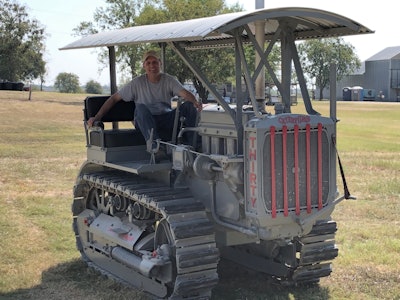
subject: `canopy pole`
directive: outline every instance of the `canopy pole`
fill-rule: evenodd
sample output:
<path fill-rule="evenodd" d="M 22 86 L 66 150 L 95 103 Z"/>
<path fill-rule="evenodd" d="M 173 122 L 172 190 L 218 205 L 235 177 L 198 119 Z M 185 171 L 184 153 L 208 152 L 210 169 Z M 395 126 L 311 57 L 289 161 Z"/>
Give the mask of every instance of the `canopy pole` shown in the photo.
<path fill-rule="evenodd" d="M 108 46 L 109 54 L 109 61 L 110 81 L 110 87 L 111 95 L 117 92 L 116 75 L 116 60 L 115 47 L 113 46 Z M 119 127 L 118 122 L 112 122 L 112 128 L 114 129 L 118 129 Z"/>
<path fill-rule="evenodd" d="M 263 63 L 261 71 L 258 75 L 255 80 L 255 96 L 257 104 L 258 105 L 257 110 L 261 111 L 265 111 L 265 67 Z M 257 42 L 264 53 L 265 41 L 265 21 L 255 21 L 255 35 Z M 255 9 L 260 9 L 264 8 L 264 0 L 255 0 Z M 260 64 L 261 60 L 260 53 L 256 52 L 255 55 L 255 65 L 256 67 Z"/>
<path fill-rule="evenodd" d="M 116 75 L 116 60 L 115 47 L 113 46 L 108 46 L 109 56 L 109 64 L 110 80 L 110 84 L 111 94 L 113 94 L 117 92 Z"/>
<path fill-rule="evenodd" d="M 336 135 L 336 125 L 338 120 L 337 119 L 337 102 L 336 104 L 337 98 L 336 90 L 337 86 L 337 65 L 333 62 L 330 66 L 330 78 L 329 76 L 330 84 L 330 116 L 333 121 L 334 121 L 335 125 L 335 137 Z"/>
<path fill-rule="evenodd" d="M 162 61 L 161 67 L 161 71 L 164 72 L 165 72 L 165 71 L 167 67 L 166 62 L 167 64 L 166 59 L 166 43 L 162 43 L 160 44 L 161 52 L 161 63 Z"/>
<path fill-rule="evenodd" d="M 255 96 L 258 107 L 256 108 L 260 111 L 265 111 L 265 67 L 263 63 L 261 70 L 255 80 Z M 262 53 L 264 53 L 265 37 L 265 21 L 255 21 L 255 34 L 257 42 L 261 49 Z M 260 53 L 256 51 L 255 56 L 255 66 L 258 66 L 262 60 Z"/>

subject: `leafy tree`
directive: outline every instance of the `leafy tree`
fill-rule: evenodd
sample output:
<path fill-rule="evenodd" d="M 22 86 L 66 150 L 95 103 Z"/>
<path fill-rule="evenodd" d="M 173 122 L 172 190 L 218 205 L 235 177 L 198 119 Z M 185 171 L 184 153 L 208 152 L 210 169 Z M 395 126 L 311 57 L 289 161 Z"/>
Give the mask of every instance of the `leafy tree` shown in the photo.
<path fill-rule="evenodd" d="M 54 86 L 57 89 L 62 93 L 79 93 L 80 91 L 79 78 L 76 74 L 63 72 L 64 73 L 59 73 L 56 78 Z"/>
<path fill-rule="evenodd" d="M 101 84 L 93 80 L 91 80 L 87 82 L 85 88 L 86 93 L 93 94 L 102 94 L 103 90 Z"/>
<path fill-rule="evenodd" d="M 337 80 L 341 79 L 355 70 L 360 67 L 361 63 L 354 51 L 354 47 L 350 44 L 345 42 L 342 38 L 324 38 L 322 39 L 318 39 L 308 40 L 300 44 L 299 45 L 299 56 L 303 63 L 304 72 L 311 78 L 315 78 L 315 82 L 320 90 L 319 100 L 323 98 L 323 91 L 330 83 L 329 77 L 330 69 L 330 65 L 335 62 L 337 66 Z"/>
<path fill-rule="evenodd" d="M 244 10 L 237 4 L 231 7 L 225 6 L 225 1 L 221 0 L 192 1 L 188 0 L 164 0 L 160 5 L 156 6 L 149 4 L 144 7 L 142 12 L 136 21 L 141 24 L 150 24 L 173 21 L 180 21 L 190 19 L 217 15 L 220 14 Z M 233 49 L 225 48 L 227 49 L 212 49 L 200 50 L 188 53 L 189 57 L 195 61 L 211 82 L 222 83 L 234 74 L 234 54 Z M 167 59 L 167 64 L 165 67 L 165 71 L 176 76 L 180 82 L 192 81 L 198 93 L 200 98 L 204 100 L 208 98 L 208 92 L 202 84 L 175 54 L 168 48 L 166 53 Z"/>
<path fill-rule="evenodd" d="M 93 21 L 87 21 L 81 22 L 78 26 L 73 29 L 75 35 L 83 36 L 108 30 L 124 28 L 140 25 L 136 21 L 137 18 L 144 6 L 157 3 L 157 0 L 106 0 L 106 6 L 97 8 L 94 13 Z M 121 71 L 130 73 L 132 77 L 136 76 L 140 65 L 137 63 L 141 61 L 140 50 L 138 46 L 120 46 L 116 48 L 116 59 Z M 104 50 L 99 53 L 98 60 L 99 60 L 101 69 L 108 65 L 108 51 Z"/>
<path fill-rule="evenodd" d="M 159 23 L 171 21 L 177 21 L 199 17 L 210 16 L 223 13 L 244 10 L 237 4 L 229 8 L 225 6 L 224 0 L 208 0 L 202 1 L 180 0 L 148 0 L 144 1 L 132 0 L 106 0 L 107 6 L 96 9 L 93 22 L 81 22 L 79 26 L 74 29 L 75 35 L 85 35 L 95 33 L 100 31 L 142 25 Z M 116 48 L 116 58 L 121 71 L 129 71 L 132 77 L 137 76 L 142 70 L 141 61 L 142 53 L 147 50 L 140 46 L 120 46 Z M 177 76 L 180 81 L 191 80 L 198 82 L 188 68 L 184 66 L 182 61 L 169 49 L 167 52 L 167 60 L 166 71 Z M 196 50 L 196 61 L 200 66 L 205 66 L 204 61 L 211 55 L 205 51 L 201 56 Z M 216 62 L 224 61 L 228 65 L 229 58 L 225 56 L 224 51 L 214 52 Z M 99 59 L 105 67 L 108 63 L 107 56 L 109 54 L 105 51 L 100 53 Z M 226 78 L 228 68 L 222 68 L 223 72 L 214 72 L 214 75 Z M 219 78 L 212 78 L 212 80 L 220 81 Z M 207 69 L 211 70 L 209 64 Z"/>
<path fill-rule="evenodd" d="M 32 18 L 30 19 L 25 6 L 19 4 L 13 0 L 0 0 L 0 79 L 14 81 L 32 80 L 40 77 L 42 79 L 45 72 L 45 62 L 42 58 L 45 51 L 45 31 L 38 21 Z"/>

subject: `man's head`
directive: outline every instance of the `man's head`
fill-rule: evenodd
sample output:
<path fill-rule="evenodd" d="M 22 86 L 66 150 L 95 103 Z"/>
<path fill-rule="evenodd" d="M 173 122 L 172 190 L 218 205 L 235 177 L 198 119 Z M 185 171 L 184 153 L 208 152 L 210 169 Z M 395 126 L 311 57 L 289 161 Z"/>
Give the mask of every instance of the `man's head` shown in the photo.
<path fill-rule="evenodd" d="M 150 50 L 146 52 L 143 56 L 142 62 L 145 63 L 147 59 L 149 59 L 151 57 L 156 58 L 154 59 L 160 60 L 159 56 L 157 52 L 153 50 Z"/>
<path fill-rule="evenodd" d="M 161 61 L 157 52 L 153 50 L 146 52 L 143 56 L 143 68 L 148 76 L 159 76 L 161 69 Z"/>

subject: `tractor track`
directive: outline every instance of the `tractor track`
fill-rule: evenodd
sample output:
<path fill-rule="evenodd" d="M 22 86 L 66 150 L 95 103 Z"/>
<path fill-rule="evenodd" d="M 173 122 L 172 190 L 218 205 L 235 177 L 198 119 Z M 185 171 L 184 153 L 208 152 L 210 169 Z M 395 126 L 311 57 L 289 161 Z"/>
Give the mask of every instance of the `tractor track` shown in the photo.
<path fill-rule="evenodd" d="M 78 250 L 81 252 L 83 260 L 91 267 L 121 283 L 130 285 L 160 298 L 177 299 L 207 299 L 211 297 L 211 290 L 218 282 L 217 266 L 219 259 L 219 251 L 216 245 L 213 224 L 208 219 L 203 204 L 195 200 L 187 188 L 177 189 L 131 174 L 120 171 L 100 172 L 81 175 L 81 184 L 123 197 L 132 203 L 136 202 L 160 216 L 168 222 L 175 250 L 176 278 L 172 284 L 168 285 L 151 278 L 145 278 L 140 274 L 135 275 L 140 279 L 128 281 L 124 280 L 124 276 L 119 276 L 114 272 L 118 267 L 127 268 L 112 260 L 109 268 L 104 268 L 96 261 L 98 254 L 93 254 L 85 248 L 81 239 L 76 221 L 77 217 L 76 207 L 82 206 L 83 197 L 76 197 L 73 204 L 74 220 L 73 228 L 75 232 Z M 156 293 L 150 288 L 143 288 L 143 286 L 150 286 L 154 285 Z M 163 295 L 163 289 L 168 289 L 167 295 Z M 132 272 L 137 273 L 133 268 Z"/>

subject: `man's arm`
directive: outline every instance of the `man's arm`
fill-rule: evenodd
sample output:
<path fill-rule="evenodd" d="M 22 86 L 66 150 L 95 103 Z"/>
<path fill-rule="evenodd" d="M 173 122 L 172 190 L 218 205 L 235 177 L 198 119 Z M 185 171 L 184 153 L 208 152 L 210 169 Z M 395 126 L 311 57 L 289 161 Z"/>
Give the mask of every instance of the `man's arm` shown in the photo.
<path fill-rule="evenodd" d="M 185 89 L 182 89 L 179 93 L 178 95 L 184 99 L 186 100 L 184 101 L 189 101 L 193 103 L 194 107 L 199 111 L 197 112 L 201 112 L 202 108 L 202 104 L 196 100 L 195 96 L 192 93 Z"/>
<path fill-rule="evenodd" d="M 87 122 L 88 126 L 91 127 L 92 127 L 94 122 L 99 121 L 101 121 L 102 117 L 119 101 L 123 99 L 122 98 L 118 92 L 110 96 L 104 103 L 95 116 L 96 117 L 91 117 Z"/>

